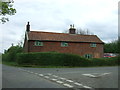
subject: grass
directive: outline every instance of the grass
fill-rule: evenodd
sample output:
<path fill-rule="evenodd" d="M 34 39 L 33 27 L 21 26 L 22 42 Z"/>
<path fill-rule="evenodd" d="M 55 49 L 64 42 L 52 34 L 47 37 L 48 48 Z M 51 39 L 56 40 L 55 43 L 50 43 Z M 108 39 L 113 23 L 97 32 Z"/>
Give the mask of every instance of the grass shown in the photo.
<path fill-rule="evenodd" d="M 37 68 L 85 68 L 98 67 L 108 67 L 108 65 L 100 66 L 90 66 L 86 67 L 78 66 L 46 66 L 32 65 L 18 65 L 17 63 L 13 62 L 2 62 L 2 64 L 10 66 L 19 67 L 24 67 Z M 111 65 L 110 67 L 112 67 Z"/>
<path fill-rule="evenodd" d="M 19 65 L 15 62 L 10 62 L 2 61 L 2 65 L 3 64 L 10 66 L 17 66 Z"/>

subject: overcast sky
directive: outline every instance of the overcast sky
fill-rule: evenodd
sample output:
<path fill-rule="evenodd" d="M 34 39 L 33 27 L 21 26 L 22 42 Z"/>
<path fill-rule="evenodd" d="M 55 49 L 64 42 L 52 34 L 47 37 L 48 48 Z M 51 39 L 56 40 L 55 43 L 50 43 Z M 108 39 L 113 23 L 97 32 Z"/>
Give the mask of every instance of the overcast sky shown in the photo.
<path fill-rule="evenodd" d="M 14 6 L 17 11 L 17 13 L 13 16 L 9 16 L 10 21 L 4 24 L 0 24 L 1 32 L 0 38 L 2 38 L 2 40 L 0 42 L 2 45 L 0 49 L 0 52 L 3 52 L 4 49 L 8 49 L 11 45 L 13 43 L 15 45 L 23 39 L 25 31 L 26 30 L 25 27 L 28 21 L 30 22 L 31 27 L 31 31 L 38 31 L 57 32 L 63 32 L 64 30 L 68 30 L 70 24 L 74 24 L 75 26 L 75 28 L 79 29 L 80 28 L 85 29 L 87 28 L 91 32 L 98 36 L 104 42 L 109 42 L 117 39 L 118 37 L 118 1 L 120 0 L 14 0 Z"/>

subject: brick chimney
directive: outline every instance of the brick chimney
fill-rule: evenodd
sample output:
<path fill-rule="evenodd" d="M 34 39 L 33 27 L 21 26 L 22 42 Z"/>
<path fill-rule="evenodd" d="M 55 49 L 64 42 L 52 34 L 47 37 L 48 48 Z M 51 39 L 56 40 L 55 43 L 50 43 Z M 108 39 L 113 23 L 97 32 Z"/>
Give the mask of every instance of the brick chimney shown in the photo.
<path fill-rule="evenodd" d="M 69 34 L 76 34 L 76 29 L 74 28 L 74 24 L 72 25 L 70 25 Z"/>
<path fill-rule="evenodd" d="M 29 21 L 26 26 L 26 31 L 29 32 L 30 30 L 30 28 Z"/>

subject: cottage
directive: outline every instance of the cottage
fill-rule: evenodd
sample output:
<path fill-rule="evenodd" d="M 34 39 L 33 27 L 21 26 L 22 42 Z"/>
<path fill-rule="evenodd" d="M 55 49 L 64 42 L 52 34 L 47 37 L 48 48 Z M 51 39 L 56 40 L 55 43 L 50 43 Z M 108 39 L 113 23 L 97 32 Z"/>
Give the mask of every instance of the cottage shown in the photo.
<path fill-rule="evenodd" d="M 48 32 L 34 31 L 30 31 L 30 26 L 28 21 L 28 24 L 26 26 L 25 38 L 24 43 L 24 51 L 27 52 L 51 52 L 53 51 L 63 53 L 68 53 L 75 54 L 86 57 L 87 58 L 99 58 L 103 57 L 103 45 L 104 43 L 95 35 L 80 35 L 75 33 L 76 29 L 75 28 L 71 26 L 69 30 L 69 33 L 58 33 Z"/>

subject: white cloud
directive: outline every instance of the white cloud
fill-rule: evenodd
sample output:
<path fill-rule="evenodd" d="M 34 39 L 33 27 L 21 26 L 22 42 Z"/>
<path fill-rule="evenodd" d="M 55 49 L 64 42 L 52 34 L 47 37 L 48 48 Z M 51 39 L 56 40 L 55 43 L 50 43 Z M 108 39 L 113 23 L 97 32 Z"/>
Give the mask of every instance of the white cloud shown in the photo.
<path fill-rule="evenodd" d="M 117 35 L 118 21 L 117 11 L 118 5 L 118 0 L 15 0 L 14 7 L 15 7 L 17 11 L 16 15 L 8 17 L 10 18 L 10 21 L 3 25 L 0 25 L 4 31 L 3 42 L 4 44 L 3 49 L 7 49 L 11 44 L 12 43 L 16 43 L 20 40 L 22 35 L 24 35 L 25 30 L 25 26 L 28 21 L 30 21 L 31 26 L 32 30 L 39 30 L 51 32 L 61 32 L 64 30 L 68 29 L 70 24 L 75 24 L 75 27 L 78 28 L 87 28 L 92 32 L 95 34 L 97 34 L 102 40 L 106 42 L 112 40 L 117 39 Z M 1 53 L 1 49 L 0 51 Z"/>

